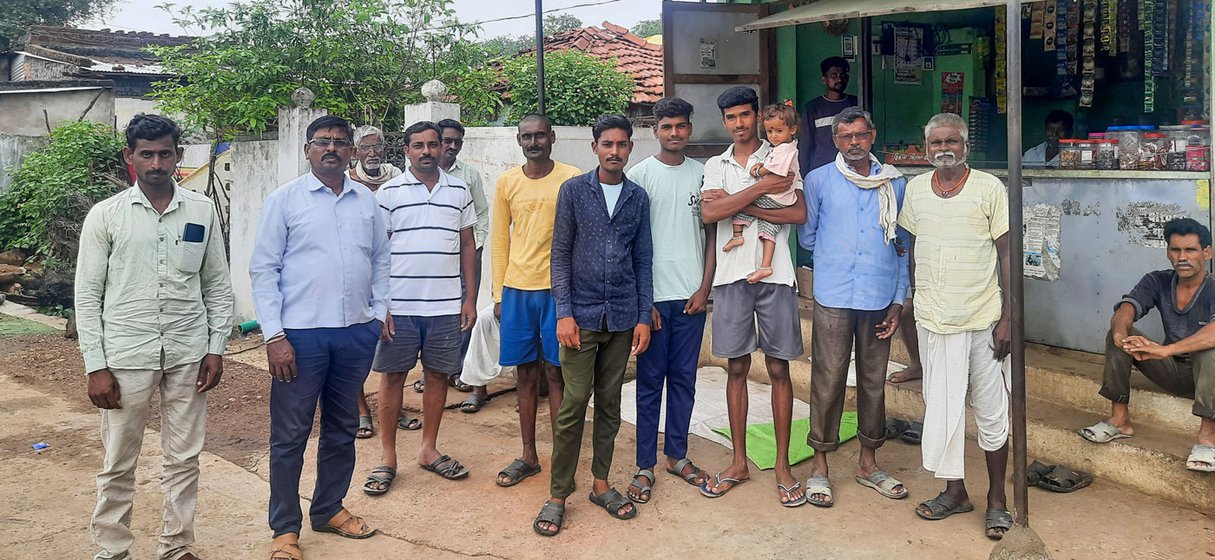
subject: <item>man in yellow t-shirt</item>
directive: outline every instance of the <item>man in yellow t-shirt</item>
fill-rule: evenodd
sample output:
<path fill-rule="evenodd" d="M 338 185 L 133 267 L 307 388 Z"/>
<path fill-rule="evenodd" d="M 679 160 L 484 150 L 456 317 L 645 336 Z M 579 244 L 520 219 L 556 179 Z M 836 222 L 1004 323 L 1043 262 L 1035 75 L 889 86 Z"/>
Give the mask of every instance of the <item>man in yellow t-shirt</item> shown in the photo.
<path fill-rule="evenodd" d="M 1008 458 L 1009 410 L 1009 384 L 1001 364 L 1011 351 L 1009 293 L 1000 287 L 1009 285 L 1008 207 L 1005 188 L 995 176 L 970 168 L 965 164 L 968 153 L 966 123 L 957 115 L 946 113 L 935 115 L 925 127 L 927 155 L 937 170 L 917 176 L 908 183 L 898 223 L 912 235 L 914 311 L 923 367 L 924 425 L 921 447 L 924 468 L 946 482 L 946 491 L 916 507 L 916 514 L 931 521 L 974 510 L 964 484 L 965 415 L 968 395 L 978 429 L 978 445 L 985 451 L 989 483 L 985 521 L 986 536 L 999 541 L 1011 526 L 1004 486 Z"/>
<path fill-rule="evenodd" d="M 563 388 L 556 331 L 556 305 L 551 293 L 550 257 L 558 193 L 564 181 L 582 173 L 578 168 L 552 160 L 551 153 L 555 137 L 549 117 L 529 114 L 518 125 L 517 141 L 527 159 L 525 165 L 507 170 L 498 179 L 492 206 L 491 231 L 494 312 L 500 323 L 500 365 L 517 367 L 518 401 L 523 454 L 498 474 L 497 485 L 505 487 L 514 485 L 541 471 L 535 444 L 537 403 L 541 374 L 547 379 L 550 416 L 555 422 L 561 404 Z"/>

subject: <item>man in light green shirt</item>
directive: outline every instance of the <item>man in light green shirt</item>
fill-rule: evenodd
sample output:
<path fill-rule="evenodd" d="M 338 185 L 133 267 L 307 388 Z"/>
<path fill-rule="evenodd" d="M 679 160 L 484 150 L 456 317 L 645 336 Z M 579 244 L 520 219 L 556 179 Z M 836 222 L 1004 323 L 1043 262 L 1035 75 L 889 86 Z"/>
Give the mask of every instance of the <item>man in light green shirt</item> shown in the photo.
<path fill-rule="evenodd" d="M 75 313 L 90 399 L 101 411 L 101 432 L 105 455 L 102 471 L 97 475 L 98 499 L 91 523 L 98 559 L 127 557 L 134 538 L 130 528 L 136 469 L 145 427 L 149 401 L 158 387 L 161 393 L 164 513 L 158 555 L 161 560 L 195 560 L 188 547 L 194 542 L 193 525 L 206 416 L 205 393 L 220 383 L 222 359 L 233 318 L 233 298 L 218 217 L 210 199 L 176 186 L 172 176 L 182 155 L 177 124 L 161 116 L 138 114 L 127 126 L 124 160 L 135 169 L 137 184 L 92 207 L 82 227 L 75 281 Z"/>

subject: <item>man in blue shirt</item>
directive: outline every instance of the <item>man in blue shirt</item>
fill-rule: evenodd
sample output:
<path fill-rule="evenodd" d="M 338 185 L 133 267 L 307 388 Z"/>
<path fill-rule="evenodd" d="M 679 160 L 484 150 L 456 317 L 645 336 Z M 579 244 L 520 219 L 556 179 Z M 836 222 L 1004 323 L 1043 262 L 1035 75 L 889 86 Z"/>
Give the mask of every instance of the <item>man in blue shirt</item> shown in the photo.
<path fill-rule="evenodd" d="M 625 177 L 623 171 L 632 148 L 632 125 L 621 115 L 601 115 L 592 130 L 599 165 L 593 172 L 566 180 L 559 192 L 551 253 L 552 293 L 557 306 L 557 331 L 564 382 L 564 395 L 554 429 L 550 497 L 533 523 L 534 532 L 546 536 L 556 535 L 561 529 L 566 499 L 573 491 L 588 401 L 595 394 L 592 472 L 594 479 L 589 499 L 616 519 L 631 519 L 637 512 L 631 501 L 607 483 L 616 437 L 620 424 L 621 389 L 627 360 L 646 351 L 650 337 L 652 294 L 652 251 L 648 196 L 642 188 Z"/>
<path fill-rule="evenodd" d="M 853 106 L 838 113 L 830 127 L 838 152 L 834 164 L 823 165 L 808 174 L 806 184 L 807 222 L 799 227 L 799 244 L 815 253 L 811 391 L 811 429 L 806 442 L 815 450 L 806 491 L 811 504 L 827 508 L 834 504 L 826 457 L 839 446 L 839 430 L 849 367 L 854 346 L 857 376 L 858 437 L 862 445 L 854 479 L 891 499 L 905 498 L 908 493 L 901 483 L 877 467 L 875 453 L 885 440 L 884 386 L 892 334 L 896 331 L 908 289 L 908 234 L 895 225 L 907 182 L 892 165 L 882 165 L 870 152 L 877 133 L 869 113 Z"/>
<path fill-rule="evenodd" d="M 275 537 L 271 547 L 274 558 L 300 558 L 298 538 L 302 522 L 299 485 L 305 450 L 319 401 L 321 410 L 317 473 L 309 514 L 313 531 L 330 532 L 349 538 L 367 538 L 377 532 L 342 506 L 355 464 L 355 437 L 358 424 L 357 400 L 369 371 L 387 308 L 390 257 L 386 219 L 372 191 L 344 174 L 353 153 L 351 124 L 339 117 L 321 116 L 307 127 L 305 151 L 312 170 L 280 187 L 266 198 L 260 216 L 250 268 L 256 314 L 264 333 L 272 382 L 270 401 L 270 485 L 269 522 Z"/>

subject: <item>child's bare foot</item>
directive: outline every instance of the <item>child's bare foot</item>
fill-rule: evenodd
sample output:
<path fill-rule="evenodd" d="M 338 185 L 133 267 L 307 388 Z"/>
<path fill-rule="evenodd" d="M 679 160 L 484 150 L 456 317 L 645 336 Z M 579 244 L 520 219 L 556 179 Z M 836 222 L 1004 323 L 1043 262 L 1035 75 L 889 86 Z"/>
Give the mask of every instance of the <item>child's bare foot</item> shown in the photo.
<path fill-rule="evenodd" d="M 771 267 L 759 267 L 757 270 L 747 277 L 747 282 L 752 284 L 757 283 L 773 274 L 773 271 Z"/>
<path fill-rule="evenodd" d="M 723 252 L 728 252 L 735 248 L 740 247 L 744 245 L 744 238 L 740 235 L 735 235 L 723 245 Z"/>

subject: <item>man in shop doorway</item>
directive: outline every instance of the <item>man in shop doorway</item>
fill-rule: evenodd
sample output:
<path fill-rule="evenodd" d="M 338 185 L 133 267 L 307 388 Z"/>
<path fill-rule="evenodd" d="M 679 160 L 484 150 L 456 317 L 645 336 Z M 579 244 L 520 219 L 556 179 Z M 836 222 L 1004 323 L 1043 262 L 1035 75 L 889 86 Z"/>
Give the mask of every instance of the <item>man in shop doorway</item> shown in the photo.
<path fill-rule="evenodd" d="M 826 88 L 825 93 L 807 103 L 803 108 L 801 116 L 803 125 L 806 129 L 799 141 L 799 166 L 804 177 L 820 166 L 834 162 L 838 151 L 833 140 L 831 128 L 834 117 L 847 108 L 858 106 L 857 96 L 844 93 L 849 83 L 850 64 L 844 58 L 836 56 L 824 59 L 820 65 L 823 83 Z"/>
<path fill-rule="evenodd" d="M 1074 126 L 1074 117 L 1065 110 L 1053 110 L 1045 117 L 1045 134 L 1046 140 L 1042 143 L 1027 150 L 1023 156 L 1023 167 L 1030 168 L 1060 168 L 1060 139 L 1072 137 Z"/>
<path fill-rule="evenodd" d="M 1134 289 L 1117 303 L 1106 340 L 1104 380 L 1099 393 L 1111 401 L 1112 411 L 1109 419 L 1079 431 L 1079 435 L 1090 442 L 1102 444 L 1118 439 L 1129 438 L 1134 434 L 1129 411 L 1131 368 L 1132 364 L 1158 387 L 1171 394 L 1195 399 L 1191 412 L 1201 419 L 1197 440 L 1186 462 L 1186 469 L 1208 473 L 1215 472 L 1215 278 L 1206 272 L 1205 264 L 1212 259 L 1212 238 L 1209 228 L 1190 218 L 1177 218 L 1164 225 L 1164 236 L 1168 244 L 1166 255 L 1173 268 L 1147 273 Z M 1152 341 L 1131 325 L 1144 317 L 1153 306 L 1159 311 L 1165 336 L 1163 344 Z"/>

